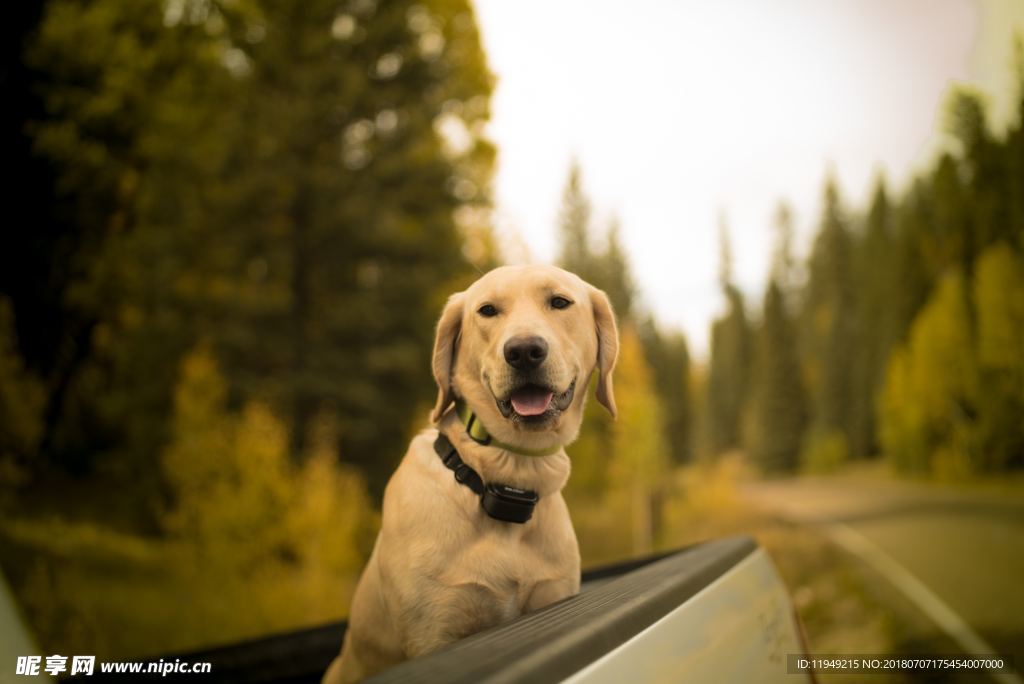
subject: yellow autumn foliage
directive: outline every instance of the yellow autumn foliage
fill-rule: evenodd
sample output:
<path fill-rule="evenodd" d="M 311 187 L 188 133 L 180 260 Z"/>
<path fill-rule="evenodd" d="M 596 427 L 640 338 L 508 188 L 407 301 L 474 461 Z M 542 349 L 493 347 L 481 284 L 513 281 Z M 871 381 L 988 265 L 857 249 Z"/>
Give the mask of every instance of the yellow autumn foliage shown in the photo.
<path fill-rule="evenodd" d="M 172 439 L 159 460 L 170 494 L 160 518 L 165 532 L 160 536 L 142 536 L 60 519 L 3 521 L 3 534 L 36 554 L 20 596 L 43 648 L 52 653 L 93 653 L 102 659 L 151 655 L 203 647 L 318 624 L 343 617 L 378 522 L 361 476 L 338 463 L 329 426 L 314 435 L 312 450 L 301 463 L 293 463 L 287 452 L 287 429 L 266 405 L 251 402 L 236 413 L 227 408 L 227 388 L 211 352 L 202 346 L 185 358 L 175 393 Z"/>

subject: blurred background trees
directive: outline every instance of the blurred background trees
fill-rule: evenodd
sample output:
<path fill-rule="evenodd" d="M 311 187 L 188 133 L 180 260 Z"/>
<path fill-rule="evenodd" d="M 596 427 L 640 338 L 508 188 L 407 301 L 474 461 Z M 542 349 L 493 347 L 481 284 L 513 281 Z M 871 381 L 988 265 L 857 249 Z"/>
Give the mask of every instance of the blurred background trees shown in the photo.
<path fill-rule="evenodd" d="M 778 255 L 773 264 L 758 328 L 752 390 L 741 396 L 752 416 L 745 436 L 748 455 L 764 470 L 833 470 L 849 460 L 881 456 L 901 471 L 958 478 L 1024 466 L 1022 384 L 1020 380 L 1024 360 L 1019 309 L 1024 221 L 1020 210 L 1024 98 L 1014 123 L 1002 136 L 989 131 L 981 99 L 971 92 L 956 92 L 949 100 L 947 148 L 931 168 L 912 182 L 903 197 L 894 197 L 880 176 L 869 206 L 860 212 L 843 207 L 834 179 L 826 179 L 822 215 L 806 267 L 806 281 L 787 293 L 778 286 Z M 739 369 L 733 349 L 716 342 L 738 315 L 733 304 L 713 330 L 707 408 L 712 452 L 728 448 L 714 401 L 723 402 L 716 368 Z M 797 315 L 799 341 L 789 339 L 785 317 L 787 296 Z M 1024 97 L 1024 66 L 1018 66 L 1018 88 Z M 798 381 L 803 383 L 807 408 L 801 411 Z M 797 440 L 790 438 L 805 416 L 807 423 Z M 791 372 L 796 360 L 801 373 Z"/>
<path fill-rule="evenodd" d="M 10 234 L 2 271 L 27 369 L 48 386 L 40 460 L 79 472 L 116 471 L 150 495 L 160 486 L 150 465 L 152 454 L 170 437 L 168 419 L 179 359 L 201 338 L 210 341 L 222 365 L 232 407 L 257 396 L 288 421 L 292 458 L 303 453 L 312 419 L 324 411 L 339 419 L 337 448 L 364 470 L 378 496 L 396 457 L 410 429 L 410 413 L 429 396 L 428 350 L 436 302 L 474 270 L 494 264 L 485 216 L 494 151 L 482 134 L 492 82 L 467 3 L 307 3 L 111 2 L 49 2 L 25 48 L 39 110 L 19 124 L 32 142 L 24 154 L 50 170 L 49 195 L 18 214 L 23 228 Z"/>
<path fill-rule="evenodd" d="M 338 618 L 373 539 L 381 491 L 413 432 L 423 426 L 433 391 L 428 365 L 434 324 L 446 295 L 502 261 L 491 232 L 490 183 L 496 152 L 484 134 L 493 84 L 469 0 L 398 1 L 50 0 L 15 12 L 8 48 L 11 207 L 0 259 L 0 559 L 45 643 L 105 655 L 167 651 Z M 723 481 L 747 464 L 768 475 L 835 469 L 850 461 L 877 459 L 909 474 L 957 478 L 1024 468 L 1024 65 L 1021 61 L 1018 118 L 1004 133 L 990 131 L 981 97 L 960 91 L 948 102 L 945 151 L 903 190 L 879 177 L 867 207 L 848 205 L 834 178 L 824 180 L 822 211 L 807 259 L 795 256 L 793 213 L 782 205 L 774 221 L 775 247 L 763 292 L 743 292 L 732 271 L 727 221 L 720 220 L 722 315 L 710 325 L 709 359 L 692 359 L 686 337 L 652 317 L 629 259 L 628 224 L 597 214 L 578 161 L 569 166 L 556 228 L 559 263 L 607 292 L 618 315 L 623 347 L 615 381 L 621 415 L 616 423 L 589 397 L 567 494 L 587 565 L 674 544 L 680 511 L 728 496 Z"/>

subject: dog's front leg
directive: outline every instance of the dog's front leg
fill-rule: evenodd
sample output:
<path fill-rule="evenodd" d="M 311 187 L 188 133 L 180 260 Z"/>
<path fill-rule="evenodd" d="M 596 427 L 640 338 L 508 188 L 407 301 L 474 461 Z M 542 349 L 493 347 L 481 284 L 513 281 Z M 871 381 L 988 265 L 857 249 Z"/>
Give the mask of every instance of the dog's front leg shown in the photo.
<path fill-rule="evenodd" d="M 407 620 L 403 631 L 408 637 L 405 647 L 407 656 L 411 658 L 431 653 L 465 637 L 493 626 L 514 615 L 514 594 L 499 596 L 490 588 L 474 583 L 466 583 L 453 587 L 439 588 L 422 597 L 421 601 L 406 613 Z"/>
<path fill-rule="evenodd" d="M 384 598 L 386 591 L 381 582 L 378 543 L 375 547 L 359 580 L 352 601 L 347 628 L 341 653 L 332 663 L 322 680 L 323 684 L 351 684 L 373 675 L 403 660 L 400 637 L 392 624 L 391 611 Z"/>

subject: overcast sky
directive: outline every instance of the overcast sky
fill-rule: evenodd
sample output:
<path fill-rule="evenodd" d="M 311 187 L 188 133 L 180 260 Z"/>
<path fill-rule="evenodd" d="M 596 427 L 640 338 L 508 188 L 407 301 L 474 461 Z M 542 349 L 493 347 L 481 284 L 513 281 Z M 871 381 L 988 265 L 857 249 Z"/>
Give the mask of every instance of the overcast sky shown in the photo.
<path fill-rule="evenodd" d="M 495 191 L 497 230 L 510 260 L 550 261 L 556 256 L 555 221 L 570 159 L 577 157 L 602 232 L 613 214 L 622 218 L 623 236 L 646 305 L 664 325 L 683 328 L 696 355 L 705 355 L 709 322 L 723 307 L 717 288 L 717 217 L 724 212 L 731 230 L 737 281 L 758 305 L 770 251 L 772 214 L 780 199 L 786 199 L 796 212 L 800 250 L 805 250 L 816 219 L 823 180 L 829 167 L 835 170 L 846 203 L 862 207 L 880 168 L 898 189 L 934 156 L 943 105 L 954 83 L 971 83 L 993 97 L 994 118 L 1005 121 L 1012 106 L 1012 35 L 1024 29 L 1024 0 L 635 0 L 629 4 L 600 0 L 475 0 L 490 66 L 498 78 L 489 133 L 500 149 Z"/>

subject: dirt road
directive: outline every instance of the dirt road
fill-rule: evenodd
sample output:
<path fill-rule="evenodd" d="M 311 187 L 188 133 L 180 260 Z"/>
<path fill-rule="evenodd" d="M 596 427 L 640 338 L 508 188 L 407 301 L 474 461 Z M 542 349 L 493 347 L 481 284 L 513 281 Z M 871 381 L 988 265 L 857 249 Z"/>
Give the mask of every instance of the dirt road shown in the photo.
<path fill-rule="evenodd" d="M 966 652 L 997 652 L 1013 657 L 1018 671 L 1024 664 L 1024 497 L 1019 492 L 967 490 L 873 478 L 825 477 L 762 482 L 746 485 L 741 492 L 747 502 L 791 522 L 813 527 L 830 538 L 846 554 L 869 565 L 881 580 L 891 583 Z M 1018 675 L 1001 679 L 1007 682 L 1023 682 Z"/>

